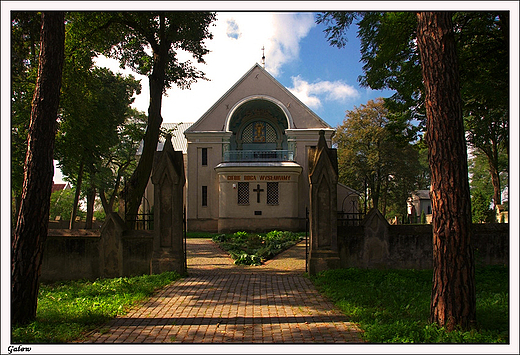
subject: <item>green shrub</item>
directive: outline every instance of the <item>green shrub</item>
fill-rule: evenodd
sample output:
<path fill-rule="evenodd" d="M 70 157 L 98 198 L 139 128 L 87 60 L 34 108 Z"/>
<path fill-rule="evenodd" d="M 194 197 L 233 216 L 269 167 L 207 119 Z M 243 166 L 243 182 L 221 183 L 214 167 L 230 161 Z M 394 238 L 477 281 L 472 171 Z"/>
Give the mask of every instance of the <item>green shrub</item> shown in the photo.
<path fill-rule="evenodd" d="M 287 231 L 275 231 L 264 234 L 249 233 L 242 231 L 231 234 L 223 234 L 212 237 L 213 242 L 217 243 L 223 250 L 226 250 L 235 261 L 235 264 L 254 265 L 259 265 L 269 259 L 299 242 L 302 237 L 298 234 Z"/>
<path fill-rule="evenodd" d="M 248 237 L 248 233 L 244 231 L 238 231 L 233 234 L 233 237 L 236 238 L 241 239 L 246 238 Z"/>
<path fill-rule="evenodd" d="M 426 218 L 426 214 L 425 214 L 424 210 L 422 210 L 420 218 L 420 223 L 422 224 L 426 224 L 427 222 Z"/>
<path fill-rule="evenodd" d="M 228 240 L 228 236 L 224 234 L 219 234 L 221 235 L 216 235 L 212 237 L 212 241 L 216 243 L 222 243 L 227 241 Z"/>

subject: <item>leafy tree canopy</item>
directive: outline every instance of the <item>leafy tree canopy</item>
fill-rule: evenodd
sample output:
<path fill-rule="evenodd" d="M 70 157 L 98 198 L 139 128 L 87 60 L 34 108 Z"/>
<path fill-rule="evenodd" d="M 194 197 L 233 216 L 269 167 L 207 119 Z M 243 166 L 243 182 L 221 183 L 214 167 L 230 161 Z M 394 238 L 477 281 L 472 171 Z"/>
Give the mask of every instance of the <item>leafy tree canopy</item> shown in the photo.
<path fill-rule="evenodd" d="M 204 63 L 203 56 L 210 51 L 204 46 L 203 40 L 212 38 L 208 25 L 215 20 L 215 14 L 211 13 L 191 12 L 143 12 L 79 12 L 72 15 L 74 20 L 71 31 L 75 32 L 78 41 L 84 40 L 84 35 L 88 35 L 95 44 L 93 48 L 96 52 L 119 60 L 121 68 L 128 67 L 140 75 L 151 76 L 160 74 L 153 64 L 159 59 L 153 57 L 160 56 L 161 61 L 165 63 L 163 85 L 163 92 L 174 85 L 183 88 L 187 88 L 198 79 L 205 79 L 204 73 L 194 67 L 190 60 L 180 61 L 179 56 L 181 52 L 189 52 L 198 63 Z"/>
<path fill-rule="evenodd" d="M 346 117 L 341 125 L 337 127 L 336 134 L 333 138 L 338 148 L 338 157 L 340 169 L 340 181 L 360 191 L 365 191 L 365 182 L 369 191 L 369 198 L 373 207 L 378 207 L 383 213 L 392 210 L 394 216 L 398 214 L 403 215 L 406 207 L 405 201 L 410 191 L 426 187 L 428 183 L 428 169 L 424 157 L 421 164 L 420 156 L 426 152 L 420 149 L 421 143 L 412 144 L 407 136 L 401 133 L 409 128 L 402 122 L 398 125 L 389 120 L 387 110 L 382 99 L 377 99 L 347 112 Z"/>
<path fill-rule="evenodd" d="M 463 115 L 465 119 L 467 141 L 488 159 L 489 171 L 494 189 L 494 200 L 500 202 L 500 194 L 503 188 L 499 176 L 507 167 L 500 164 L 499 155 L 505 152 L 508 156 L 509 127 L 509 14 L 505 12 L 455 12 L 452 18 L 458 58 Z M 361 59 L 363 63 L 363 74 L 359 78 L 361 85 L 375 89 L 387 88 L 397 91 L 392 97 L 385 100 L 385 105 L 389 110 L 391 119 L 397 121 L 416 120 L 419 124 L 418 128 L 424 131 L 426 118 L 424 102 L 424 88 L 421 71 L 421 64 L 417 42 L 417 18 L 415 12 L 326 12 L 318 15 L 317 22 L 325 25 L 325 33 L 330 44 L 339 47 L 347 46 L 346 30 L 354 23 L 358 26 L 358 36 L 361 41 Z"/>

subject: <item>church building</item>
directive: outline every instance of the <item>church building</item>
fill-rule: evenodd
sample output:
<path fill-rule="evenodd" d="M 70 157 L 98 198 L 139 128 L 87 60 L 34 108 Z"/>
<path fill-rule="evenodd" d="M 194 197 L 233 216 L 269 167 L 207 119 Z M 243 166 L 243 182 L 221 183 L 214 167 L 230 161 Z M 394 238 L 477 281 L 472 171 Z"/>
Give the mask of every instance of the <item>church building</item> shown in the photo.
<path fill-rule="evenodd" d="M 305 230 L 306 212 L 309 202 L 308 149 L 317 145 L 320 131 L 324 132 L 329 147 L 335 130 L 308 108 L 263 68 L 256 64 L 239 80 L 197 121 L 184 131 L 186 142 L 186 214 L 188 231 L 201 231 L 225 233 L 242 230 L 253 231 L 285 230 L 298 231 Z M 344 185 L 338 184 L 338 212 L 357 212 L 358 193 Z"/>

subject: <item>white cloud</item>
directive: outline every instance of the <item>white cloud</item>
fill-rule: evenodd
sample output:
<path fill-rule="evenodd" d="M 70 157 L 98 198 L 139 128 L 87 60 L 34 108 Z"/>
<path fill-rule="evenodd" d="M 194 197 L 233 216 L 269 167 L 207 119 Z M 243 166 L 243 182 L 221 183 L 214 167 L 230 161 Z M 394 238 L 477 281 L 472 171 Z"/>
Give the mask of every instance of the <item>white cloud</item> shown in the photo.
<path fill-rule="evenodd" d="M 314 83 L 310 83 L 304 80 L 299 76 L 295 77 L 292 77 L 293 87 L 288 89 L 305 104 L 312 109 L 320 108 L 322 104 L 322 99 L 329 101 L 336 101 L 345 102 L 347 99 L 359 97 L 359 92 L 352 86 L 348 85 L 341 81 L 319 81 Z"/>
<path fill-rule="evenodd" d="M 270 74 L 276 77 L 282 71 L 283 65 L 298 59 L 300 42 L 315 24 L 313 14 L 307 13 L 227 12 L 217 13 L 217 20 L 210 29 L 214 37 L 205 44 L 211 52 L 204 57 L 206 64 L 196 64 L 197 68 L 203 71 L 210 81 L 199 81 L 191 85 L 191 90 L 181 90 L 177 88 L 173 88 L 167 92 L 167 96 L 163 97 L 162 112 L 164 122 L 194 122 L 199 118 L 238 80 L 256 63 L 261 63 L 262 53 L 262 47 L 265 47 L 266 69 Z M 148 81 L 146 77 L 134 75 L 142 80 L 142 94 L 137 97 L 133 106 L 142 111 L 147 111 L 149 100 Z M 193 59 L 188 53 L 179 53 L 180 60 Z M 109 67 L 113 70 L 118 70 L 117 61 L 111 61 Z M 125 75 L 132 71 L 124 71 Z"/>
<path fill-rule="evenodd" d="M 293 60 L 298 59 L 299 53 L 299 43 L 309 32 L 311 28 L 315 26 L 313 13 L 304 13 L 302 14 L 274 14 L 272 17 L 272 33 L 269 39 L 270 47 L 266 46 L 266 68 L 272 75 L 277 76 L 279 73 L 283 64 Z"/>
<path fill-rule="evenodd" d="M 240 31 L 239 33 L 239 28 L 235 21 L 231 19 L 229 19 L 226 21 L 228 26 L 227 29 L 227 33 L 226 31 L 227 36 L 231 38 L 238 39 L 241 35 Z"/>

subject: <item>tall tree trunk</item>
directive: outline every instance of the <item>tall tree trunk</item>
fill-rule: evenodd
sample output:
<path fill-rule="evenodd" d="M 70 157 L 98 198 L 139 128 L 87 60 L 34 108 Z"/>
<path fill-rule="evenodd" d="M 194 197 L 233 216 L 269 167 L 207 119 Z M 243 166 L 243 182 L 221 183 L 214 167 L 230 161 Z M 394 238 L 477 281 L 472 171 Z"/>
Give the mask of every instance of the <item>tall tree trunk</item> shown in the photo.
<path fill-rule="evenodd" d="M 425 87 L 425 102 L 427 117 L 427 142 L 429 150 L 429 163 L 431 167 L 433 243 L 433 284 L 432 288 L 430 321 L 451 330 L 459 327 L 466 329 L 474 325 L 476 318 L 476 305 L 474 265 L 471 247 L 471 212 L 466 149 L 460 94 L 457 59 L 451 16 L 450 12 L 421 12 L 417 14 L 418 24 L 417 38 Z"/>
<path fill-rule="evenodd" d="M 490 162 L 489 166 L 489 170 L 490 174 L 494 192 L 493 195 L 493 200 L 495 207 L 495 209 L 497 205 L 501 205 L 501 189 L 500 176 L 497 165 L 496 165 L 491 162 Z"/>
<path fill-rule="evenodd" d="M 93 225 L 94 209 L 96 193 L 96 188 L 95 188 L 92 183 L 91 185 L 87 191 L 87 207 L 86 220 L 85 229 L 92 229 Z"/>
<path fill-rule="evenodd" d="M 107 201 L 106 194 L 105 190 L 102 188 L 99 189 L 99 194 L 103 209 L 105 213 L 105 215 L 107 215 L 112 212 L 112 205 Z M 116 192 L 117 191 L 114 191 L 114 195 Z"/>
<path fill-rule="evenodd" d="M 135 219 L 133 218 L 138 212 L 151 172 L 160 132 L 160 127 L 162 123 L 161 109 L 162 103 L 162 96 L 164 88 L 166 61 L 168 51 L 171 43 L 162 37 L 159 48 L 159 50 L 153 54 L 154 63 L 153 72 L 149 78 L 150 96 L 150 102 L 148 110 L 148 124 L 143 143 L 143 150 L 139 161 L 126 187 L 122 193 L 122 197 L 126 199 L 126 205 L 125 214 L 131 218 L 126 222 L 132 230 L 135 226 Z"/>
<path fill-rule="evenodd" d="M 15 225 L 17 220 L 21 203 L 21 195 L 17 193 L 15 193 L 14 196 L 14 210 L 12 214 L 12 220 L 11 218 L 12 224 L 13 225 Z"/>
<path fill-rule="evenodd" d="M 64 43 L 65 35 L 64 12 L 42 12 L 41 42 L 37 83 L 33 99 L 30 123 L 28 135 L 28 148 L 24 168 L 24 179 L 20 209 L 12 240 L 11 319 L 13 324 L 25 324 L 35 319 L 36 314 L 39 279 L 44 246 L 47 236 L 50 200 L 53 176 L 53 153 L 64 56 Z"/>
<path fill-rule="evenodd" d="M 99 189 L 99 194 L 100 198 L 105 214 L 107 215 L 113 211 L 113 207 L 115 200 L 116 197 L 118 193 L 120 182 L 121 184 L 122 175 L 123 171 L 127 168 L 129 164 L 124 164 L 123 166 L 119 167 L 117 176 L 112 195 L 111 194 L 110 200 L 107 200 L 106 195 L 106 191 L 102 188 Z"/>
<path fill-rule="evenodd" d="M 488 169 L 490 173 L 491 177 L 492 184 L 494 192 L 493 195 L 493 202 L 496 210 L 496 205 L 501 205 L 501 187 L 500 178 L 499 155 L 499 150 L 498 143 L 493 141 L 485 149 L 481 149 L 485 154 L 488 160 Z"/>
<path fill-rule="evenodd" d="M 79 199 L 82 185 L 83 174 L 84 170 L 84 164 L 83 159 L 80 164 L 77 181 L 76 186 L 75 195 L 72 210 L 69 225 L 69 229 L 74 229 L 75 225 L 76 221 L 75 223 L 79 203 Z"/>

